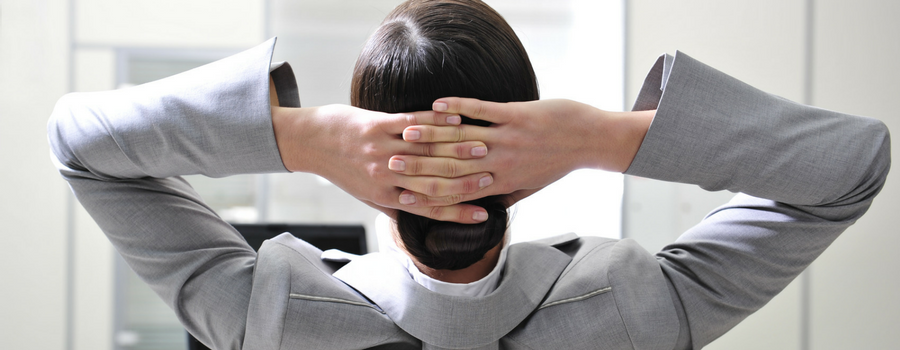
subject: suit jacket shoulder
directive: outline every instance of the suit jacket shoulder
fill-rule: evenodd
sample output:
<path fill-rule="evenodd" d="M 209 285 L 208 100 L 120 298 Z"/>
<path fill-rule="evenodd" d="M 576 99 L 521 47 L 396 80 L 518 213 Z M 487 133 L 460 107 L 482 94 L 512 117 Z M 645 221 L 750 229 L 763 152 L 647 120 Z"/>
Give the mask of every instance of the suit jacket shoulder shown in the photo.
<path fill-rule="evenodd" d="M 322 261 L 320 250 L 290 235 L 283 235 L 262 245 L 256 268 L 244 347 L 256 349 L 277 349 L 298 347 L 313 349 L 396 347 L 401 348 L 479 348 L 530 349 L 563 347 L 569 349 L 624 348 L 671 348 L 678 334 L 678 320 L 662 273 L 654 258 L 632 241 L 567 235 L 540 242 L 521 243 L 510 246 L 509 258 L 501 285 L 484 299 L 444 296 L 425 290 L 393 264 L 392 258 L 376 253 L 361 257 L 344 266 Z"/>
<path fill-rule="evenodd" d="M 516 348 L 515 344 L 528 344 L 528 348 L 561 348 L 574 349 L 617 348 L 672 349 L 678 334 L 679 322 L 665 278 L 655 258 L 631 239 L 618 240 L 595 237 L 581 237 L 557 248 L 573 257 L 535 313 L 507 336 L 508 348 Z"/>

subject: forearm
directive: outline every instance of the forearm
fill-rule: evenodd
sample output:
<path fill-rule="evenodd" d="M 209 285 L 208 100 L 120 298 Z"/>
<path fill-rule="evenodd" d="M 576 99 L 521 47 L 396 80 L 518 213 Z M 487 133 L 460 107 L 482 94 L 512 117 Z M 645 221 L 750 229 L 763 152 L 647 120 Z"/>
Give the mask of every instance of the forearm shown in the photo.
<path fill-rule="evenodd" d="M 276 146 L 269 109 L 267 84 L 269 67 L 266 47 L 261 47 L 170 78 L 128 89 L 103 92 L 70 94 L 60 99 L 47 127 L 52 150 L 65 169 L 85 171 L 90 174 L 80 174 L 104 179 L 154 177 L 161 178 L 178 175 L 203 174 L 216 177 L 242 173 L 285 172 Z"/>
<path fill-rule="evenodd" d="M 628 174 L 668 181 L 696 184 L 707 190 L 728 190 L 797 205 L 833 205 L 866 198 L 877 192 L 889 168 L 889 134 L 884 124 L 874 119 L 854 116 L 804 106 L 763 92 L 713 69 L 680 53 L 677 60 L 669 56 L 664 63 L 661 59 L 647 79 L 634 109 L 658 109 L 655 118 Z"/>

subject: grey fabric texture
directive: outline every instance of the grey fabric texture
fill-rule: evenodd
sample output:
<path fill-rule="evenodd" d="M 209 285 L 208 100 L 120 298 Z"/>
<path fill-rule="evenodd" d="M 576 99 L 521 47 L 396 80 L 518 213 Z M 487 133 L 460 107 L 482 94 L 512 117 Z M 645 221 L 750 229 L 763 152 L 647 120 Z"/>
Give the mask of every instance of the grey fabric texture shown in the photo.
<path fill-rule="evenodd" d="M 681 299 L 695 348 L 702 348 L 764 305 L 801 272 L 850 225 L 864 213 L 882 187 L 890 166 L 890 138 L 886 126 L 878 120 L 852 116 L 802 105 L 760 91 L 678 52 L 675 57 L 661 57 L 646 80 L 635 106 L 636 110 L 658 108 L 656 116 L 628 174 L 669 181 L 696 184 L 707 190 L 728 190 L 742 193 L 710 214 L 700 223 L 683 234 L 676 242 L 657 253 L 658 261 Z M 661 71 L 669 72 L 667 82 L 659 77 Z"/>
<path fill-rule="evenodd" d="M 887 128 L 876 120 L 803 106 L 752 88 L 681 53 L 659 59 L 646 79 L 634 109 L 659 109 L 628 174 L 694 184 L 707 189 L 742 192 L 654 257 L 631 240 L 616 240 L 568 234 L 540 241 L 512 245 L 499 287 L 483 298 L 448 297 L 421 288 L 392 259 L 376 252 L 344 264 L 322 261 L 320 250 L 286 233 L 265 243 L 257 255 L 232 228 L 207 207 L 180 175 L 199 174 L 216 177 L 245 173 L 285 172 L 273 135 L 267 79 L 274 79 L 282 106 L 299 106 L 295 80 L 288 64 L 270 64 L 275 39 L 237 55 L 154 83 L 117 91 L 68 94 L 59 101 L 47 126 L 53 161 L 78 198 L 129 265 L 174 311 L 188 330 L 213 349 L 701 349 L 774 297 L 867 209 L 883 184 L 891 163 Z"/>

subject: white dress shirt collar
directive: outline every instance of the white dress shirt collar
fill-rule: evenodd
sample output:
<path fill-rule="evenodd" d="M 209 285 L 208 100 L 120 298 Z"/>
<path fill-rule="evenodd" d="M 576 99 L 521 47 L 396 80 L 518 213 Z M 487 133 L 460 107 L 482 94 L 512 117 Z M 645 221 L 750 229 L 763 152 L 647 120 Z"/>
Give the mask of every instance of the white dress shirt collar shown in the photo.
<path fill-rule="evenodd" d="M 376 234 L 378 239 L 380 251 L 392 256 L 407 269 L 411 278 L 430 291 L 446 295 L 476 297 L 484 297 L 496 289 L 502 276 L 502 271 L 505 264 L 510 234 L 508 229 L 505 235 L 497 264 L 488 275 L 476 281 L 469 283 L 452 283 L 440 281 L 426 275 L 419 270 L 408 255 L 396 245 L 392 233 L 394 225 L 391 219 L 384 214 L 379 214 L 376 220 Z"/>

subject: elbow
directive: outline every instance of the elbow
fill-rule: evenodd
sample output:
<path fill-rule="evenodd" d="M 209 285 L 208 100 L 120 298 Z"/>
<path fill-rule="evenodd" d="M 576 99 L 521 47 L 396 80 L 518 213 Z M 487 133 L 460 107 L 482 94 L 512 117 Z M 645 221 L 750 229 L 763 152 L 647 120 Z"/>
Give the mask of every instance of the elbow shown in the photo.
<path fill-rule="evenodd" d="M 64 126 L 71 120 L 71 93 L 63 96 L 56 103 L 47 123 L 47 135 L 52 157 L 58 166 L 65 163 L 71 154 L 70 150 L 67 146 L 65 128 Z"/>
<path fill-rule="evenodd" d="M 871 176 L 876 189 L 873 196 L 883 187 L 891 167 L 891 144 L 890 131 L 884 123 L 876 120 L 872 124 L 874 156 L 872 160 L 872 167 L 873 171 Z"/>
<path fill-rule="evenodd" d="M 57 102 L 49 118 L 47 125 L 47 136 L 51 153 L 51 158 L 58 169 L 62 172 L 68 169 L 75 170 L 83 170 L 84 168 L 80 164 L 76 155 L 75 147 L 78 143 L 73 141 L 77 138 L 78 129 L 76 122 L 75 113 L 78 103 L 77 93 L 70 93 L 61 97 Z"/>
<path fill-rule="evenodd" d="M 838 150 L 843 154 L 834 165 L 834 169 L 843 169 L 830 175 L 832 181 L 823 183 L 820 187 L 824 190 L 832 189 L 833 196 L 829 196 L 813 206 L 818 207 L 817 215 L 830 221 L 855 221 L 866 213 L 875 198 L 884 186 L 891 166 L 891 148 L 889 131 L 883 122 L 869 118 L 857 117 L 852 119 L 853 125 L 844 129 L 845 133 L 839 144 L 828 145 L 831 149 Z"/>
<path fill-rule="evenodd" d="M 838 200 L 835 204 L 845 204 L 849 205 L 862 204 L 861 208 L 855 217 L 861 216 L 872 202 L 875 196 L 879 194 L 887 179 L 891 164 L 891 148 L 890 133 L 886 125 L 878 120 L 866 118 L 867 122 L 863 132 L 855 136 L 866 146 L 861 151 L 855 164 L 851 162 L 848 166 L 856 168 L 858 172 L 858 180 L 851 191 Z"/>

